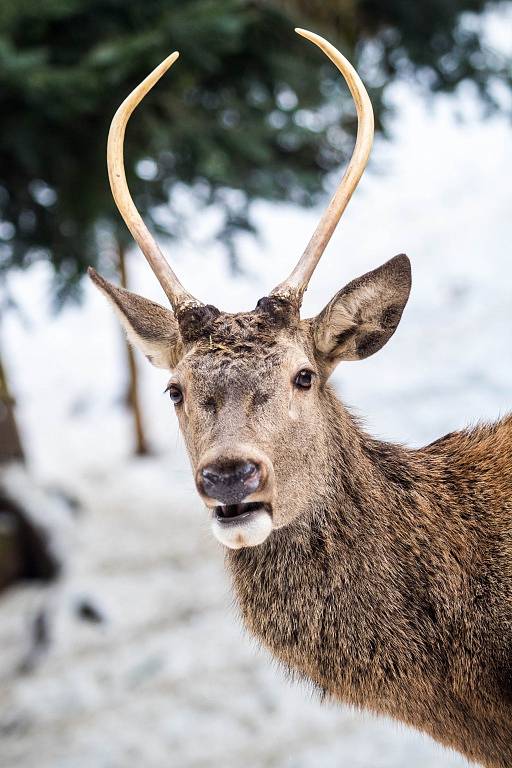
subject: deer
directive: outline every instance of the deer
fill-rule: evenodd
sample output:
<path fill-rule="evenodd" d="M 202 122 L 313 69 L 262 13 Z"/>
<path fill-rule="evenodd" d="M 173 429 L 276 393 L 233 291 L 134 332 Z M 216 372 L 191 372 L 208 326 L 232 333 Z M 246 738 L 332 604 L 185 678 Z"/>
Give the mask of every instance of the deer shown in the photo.
<path fill-rule="evenodd" d="M 328 379 L 339 362 L 361 360 L 377 352 L 395 333 L 411 291 L 411 266 L 403 253 L 343 286 L 316 317 L 300 318 L 302 298 L 315 269 L 366 167 L 373 139 L 374 123 L 371 101 L 356 70 L 334 46 L 315 33 L 299 29 L 298 33 L 320 48 L 344 77 L 356 105 L 358 127 L 354 151 L 343 177 L 306 248 L 290 275 L 248 312 L 227 313 L 196 299 L 183 287 L 137 211 L 127 186 L 123 156 L 124 131 L 133 110 L 178 57 L 175 51 L 127 96 L 113 118 L 107 145 L 107 164 L 114 202 L 170 302 L 170 309 L 112 284 L 90 267 L 89 276 L 113 307 L 129 339 L 154 365 L 171 372 L 167 392 L 173 403 L 199 494 L 209 515 L 214 536 L 225 548 L 226 564 L 245 627 L 294 676 L 307 681 L 325 697 L 403 722 L 487 768 L 512 767 L 512 416 L 446 435 L 423 448 L 413 449 L 371 438 L 335 393 Z"/>

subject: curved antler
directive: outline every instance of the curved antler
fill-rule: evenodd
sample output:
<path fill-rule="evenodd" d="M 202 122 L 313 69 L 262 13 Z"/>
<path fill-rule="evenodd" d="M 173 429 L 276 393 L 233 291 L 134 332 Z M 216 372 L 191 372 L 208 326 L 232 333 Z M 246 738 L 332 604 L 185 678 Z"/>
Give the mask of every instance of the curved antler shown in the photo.
<path fill-rule="evenodd" d="M 107 160 L 109 179 L 114 200 L 130 232 L 139 246 L 160 283 L 174 310 L 179 311 L 191 306 L 203 306 L 182 285 L 168 263 L 155 240 L 146 227 L 133 201 L 128 188 L 124 167 L 123 146 L 126 126 L 130 117 L 137 106 L 179 56 L 179 52 L 174 52 L 156 67 L 125 99 L 116 112 L 112 121 L 108 137 L 107 150 Z"/>
<path fill-rule="evenodd" d="M 300 306 L 302 298 L 311 277 L 366 167 L 373 140 L 374 124 L 372 106 L 364 85 L 353 67 L 341 53 L 321 36 L 302 29 L 295 29 L 297 33 L 317 45 L 331 60 L 342 74 L 348 85 L 355 103 L 358 117 L 358 129 L 355 147 L 347 169 L 337 189 L 297 265 L 288 278 L 274 289 L 269 295 L 293 301 Z"/>

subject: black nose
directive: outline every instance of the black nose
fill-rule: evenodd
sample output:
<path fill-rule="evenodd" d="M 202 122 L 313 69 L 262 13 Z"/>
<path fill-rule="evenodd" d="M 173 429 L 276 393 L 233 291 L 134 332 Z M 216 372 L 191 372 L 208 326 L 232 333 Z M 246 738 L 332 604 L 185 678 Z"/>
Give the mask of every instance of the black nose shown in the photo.
<path fill-rule="evenodd" d="M 217 500 L 224 504 L 236 504 L 241 502 L 244 498 L 258 490 L 261 482 L 261 471 L 258 465 L 250 461 L 233 461 L 220 464 L 211 464 L 201 469 L 200 474 L 200 482 L 204 493 L 209 497 Z"/>

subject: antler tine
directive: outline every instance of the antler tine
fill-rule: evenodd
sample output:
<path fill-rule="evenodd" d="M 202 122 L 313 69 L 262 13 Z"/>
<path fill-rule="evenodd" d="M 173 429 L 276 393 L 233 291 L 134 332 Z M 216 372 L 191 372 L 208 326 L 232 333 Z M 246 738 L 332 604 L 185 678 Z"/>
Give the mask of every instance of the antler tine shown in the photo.
<path fill-rule="evenodd" d="M 301 29 L 295 29 L 297 33 L 317 45 L 331 60 L 342 74 L 349 88 L 355 103 L 358 117 L 358 126 L 356 143 L 350 162 L 340 183 L 298 263 L 288 278 L 274 289 L 270 295 L 290 300 L 300 305 L 310 279 L 345 209 L 365 169 L 372 145 L 374 129 L 373 110 L 369 97 L 363 84 L 356 71 L 348 61 L 333 45 L 317 34 Z"/>
<path fill-rule="evenodd" d="M 144 97 L 178 58 L 179 52 L 174 52 L 156 67 L 125 99 L 116 112 L 112 121 L 108 137 L 107 150 L 107 161 L 110 184 L 115 202 L 129 230 L 145 256 L 175 311 L 180 311 L 188 306 L 201 306 L 201 303 L 185 290 L 165 258 L 155 240 L 146 227 L 134 203 L 128 188 L 125 172 L 123 147 L 126 125 L 133 112 Z"/>

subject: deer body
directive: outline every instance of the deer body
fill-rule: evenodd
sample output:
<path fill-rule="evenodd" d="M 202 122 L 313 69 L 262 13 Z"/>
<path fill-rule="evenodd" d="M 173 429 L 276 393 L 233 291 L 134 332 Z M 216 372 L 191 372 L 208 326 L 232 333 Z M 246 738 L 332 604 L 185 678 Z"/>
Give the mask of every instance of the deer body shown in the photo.
<path fill-rule="evenodd" d="M 411 451 L 371 439 L 356 427 L 340 430 L 339 405 L 329 393 L 326 445 L 331 473 L 329 494 L 321 494 L 303 519 L 277 532 L 259 547 L 228 550 L 227 562 L 244 620 L 250 631 L 288 668 L 314 683 L 322 692 L 343 702 L 396 718 L 430 734 L 436 740 L 487 766 L 510 767 L 512 756 L 512 420 L 447 437 L 423 449 Z"/>
<path fill-rule="evenodd" d="M 512 767 L 512 416 L 492 426 L 451 435 L 415 452 L 369 438 L 335 396 L 327 381 L 338 362 L 362 360 L 378 351 L 394 334 L 410 294 L 411 272 L 409 259 L 402 254 L 344 286 L 315 318 L 300 318 L 302 296 L 315 267 L 363 171 L 372 144 L 373 118 L 370 100 L 356 72 L 337 50 L 315 34 L 299 31 L 327 54 L 344 76 L 355 100 L 359 123 L 355 149 L 345 175 L 294 271 L 250 312 L 229 314 L 198 301 L 182 286 L 140 218 L 126 186 L 122 154 L 125 126 L 134 108 L 178 55 L 173 53 L 130 94 L 114 116 L 108 143 L 109 174 L 114 197 L 124 218 L 171 302 L 172 311 L 113 285 L 91 270 L 92 280 L 112 304 L 129 338 L 154 364 L 171 372 L 168 388 L 190 458 L 198 492 L 209 511 L 213 534 L 227 549 L 227 562 L 246 625 L 283 664 L 331 697 L 390 716 L 414 726 L 490 768 Z"/>

